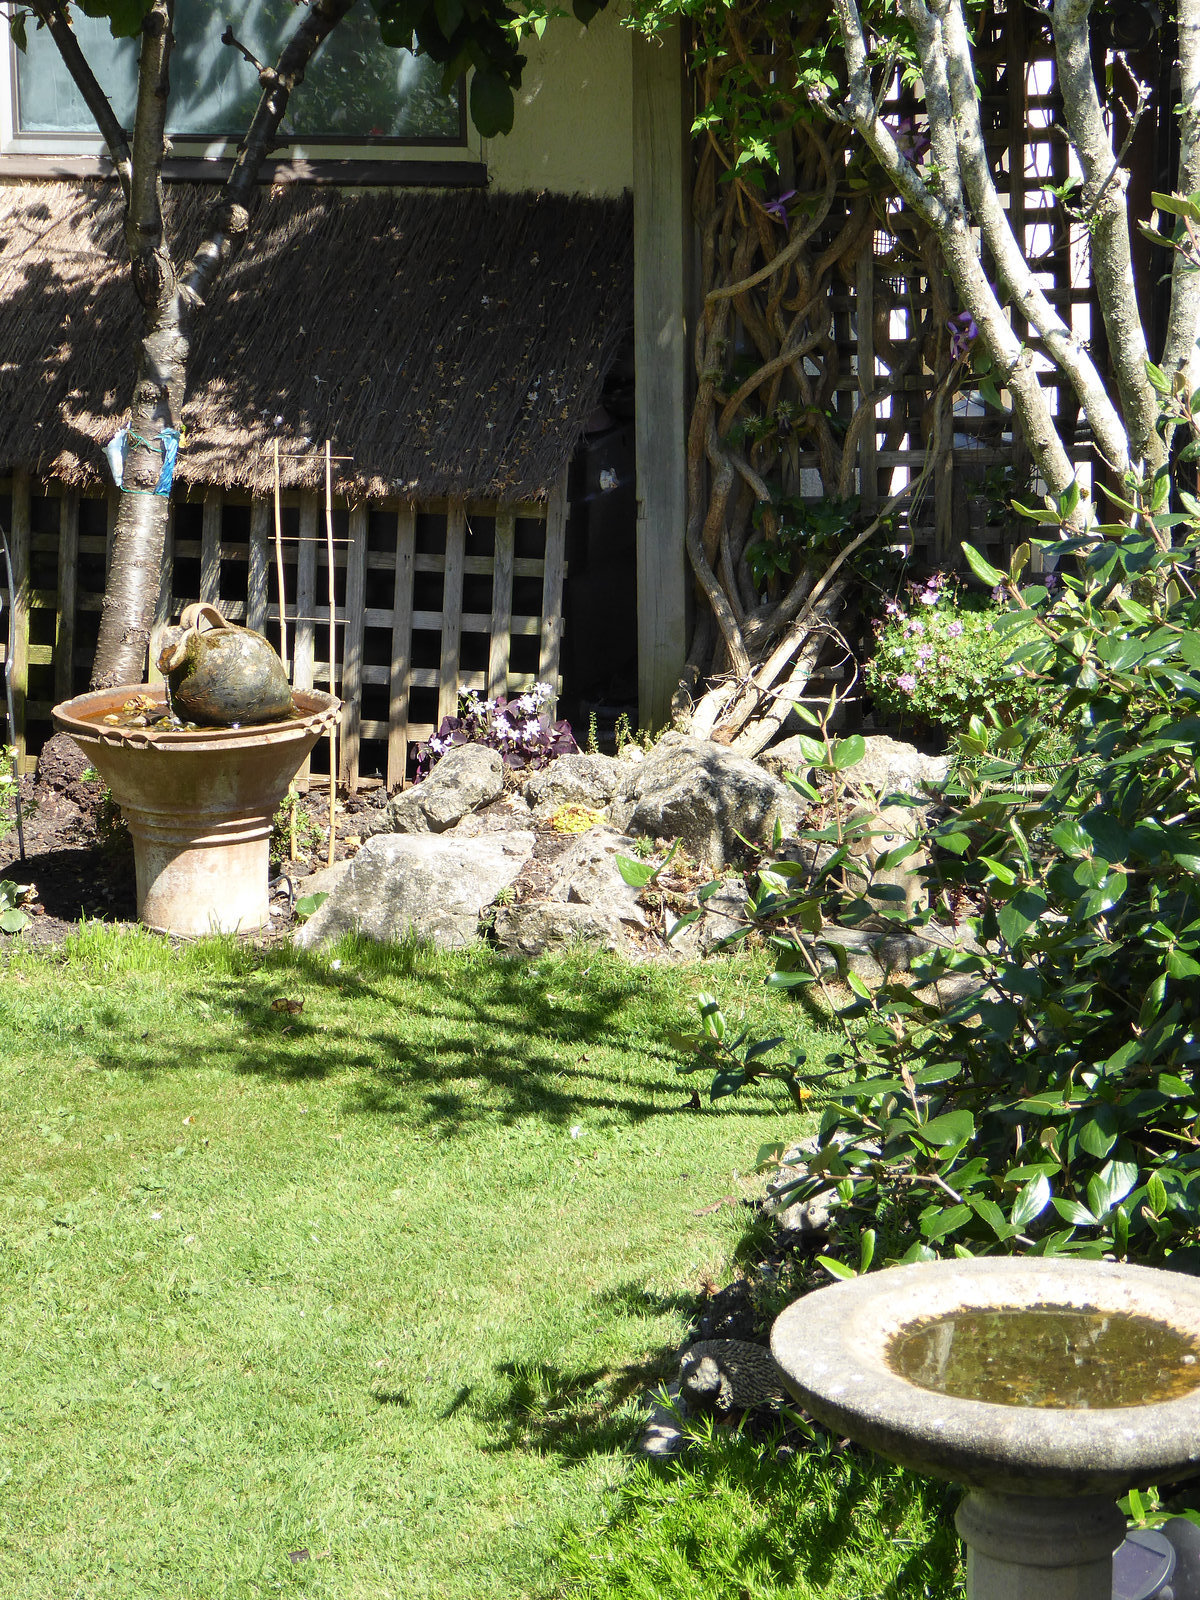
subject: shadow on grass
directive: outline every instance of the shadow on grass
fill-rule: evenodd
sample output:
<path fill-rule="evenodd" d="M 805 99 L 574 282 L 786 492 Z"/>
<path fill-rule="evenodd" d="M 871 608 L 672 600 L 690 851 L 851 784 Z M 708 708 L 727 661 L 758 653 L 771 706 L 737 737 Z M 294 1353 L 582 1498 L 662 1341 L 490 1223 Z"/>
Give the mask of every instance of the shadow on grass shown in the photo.
<path fill-rule="evenodd" d="M 500 1364 L 495 1369 L 505 1382 L 506 1392 L 501 1399 L 477 1410 L 481 1419 L 500 1435 L 488 1448 L 494 1451 L 520 1450 L 553 1455 L 568 1463 L 580 1462 L 597 1453 L 610 1453 L 627 1448 L 645 1421 L 641 1413 L 633 1413 L 626 1403 L 640 1397 L 664 1381 L 674 1371 L 675 1357 L 669 1350 L 644 1361 L 614 1368 L 569 1372 L 548 1362 L 522 1361 Z"/>
<path fill-rule="evenodd" d="M 646 1018 L 646 984 L 662 982 L 596 957 L 542 971 L 536 965 L 497 957 L 466 963 L 414 942 L 385 946 L 354 940 L 339 947 L 341 966 L 334 968 L 330 955 L 269 950 L 252 962 L 234 946 L 224 971 L 200 972 L 187 1000 L 223 1026 L 198 1033 L 195 1055 L 242 1073 L 299 1081 L 346 1077 L 347 1109 L 352 1114 L 393 1117 L 451 1136 L 478 1122 L 517 1123 L 530 1118 L 566 1126 L 586 1108 L 619 1115 L 633 1125 L 665 1115 L 747 1118 L 761 1115 L 768 1101 L 750 1093 L 735 1105 L 688 1107 L 688 1090 L 674 1071 L 676 1058 Z M 123 1034 L 115 1014 L 109 1021 L 115 1047 L 97 1055 L 104 1069 L 152 1075 L 178 1065 L 178 1016 L 139 1039 Z M 636 1068 L 623 1072 L 620 1053 L 638 1058 Z"/>

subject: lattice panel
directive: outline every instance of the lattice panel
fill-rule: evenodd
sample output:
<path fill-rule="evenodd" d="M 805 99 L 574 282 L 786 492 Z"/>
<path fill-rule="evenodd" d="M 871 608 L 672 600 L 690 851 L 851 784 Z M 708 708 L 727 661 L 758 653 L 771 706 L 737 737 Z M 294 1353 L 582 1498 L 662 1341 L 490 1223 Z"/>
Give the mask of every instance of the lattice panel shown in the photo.
<path fill-rule="evenodd" d="M 515 694 L 541 680 L 558 687 L 567 509 L 564 481 L 544 504 L 336 505 L 333 514 L 335 653 L 334 689 L 344 701 L 338 776 L 352 790 L 373 768 L 393 788 L 405 779 L 410 745 L 426 739 L 456 706 L 460 688 L 495 694 Z M 86 688 L 97 632 L 117 497 L 87 498 L 17 476 L 0 484 L 0 523 L 10 531 L 17 592 L 13 677 L 21 757 L 46 737 L 52 704 Z M 173 503 L 150 657 L 154 659 L 161 630 L 193 600 L 212 602 L 228 618 L 261 630 L 279 647 L 279 590 L 273 501 L 209 493 Z M 287 654 L 296 687 L 329 687 L 329 567 L 323 502 L 315 495 L 284 495 L 281 522 Z"/>

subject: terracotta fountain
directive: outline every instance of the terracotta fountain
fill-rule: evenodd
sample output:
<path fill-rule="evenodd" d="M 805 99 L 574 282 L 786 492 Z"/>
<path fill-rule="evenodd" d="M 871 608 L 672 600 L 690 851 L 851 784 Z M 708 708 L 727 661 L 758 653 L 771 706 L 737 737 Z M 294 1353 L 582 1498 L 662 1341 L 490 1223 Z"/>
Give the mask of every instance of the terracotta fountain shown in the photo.
<path fill-rule="evenodd" d="M 334 696 L 314 691 L 294 691 L 295 716 L 254 726 L 191 728 L 121 727 L 105 723 L 135 695 L 145 695 L 155 704 L 149 720 L 167 711 L 165 688 L 140 684 L 84 694 L 53 708 L 55 727 L 71 735 L 108 786 L 128 826 L 134 842 L 139 919 L 153 929 L 184 936 L 257 930 L 269 922 L 269 849 L 273 817 L 288 790 L 289 783 L 317 741 L 337 720 L 341 704 Z"/>

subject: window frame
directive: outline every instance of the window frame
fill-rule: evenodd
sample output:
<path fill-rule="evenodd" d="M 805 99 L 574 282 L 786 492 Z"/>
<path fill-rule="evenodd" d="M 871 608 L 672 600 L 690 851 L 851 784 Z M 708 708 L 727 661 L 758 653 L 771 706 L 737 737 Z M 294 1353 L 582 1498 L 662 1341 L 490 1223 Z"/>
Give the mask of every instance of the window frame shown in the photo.
<path fill-rule="evenodd" d="M 457 135 L 428 135 L 409 138 L 336 135 L 305 136 L 276 147 L 280 153 L 264 164 L 276 180 L 287 175 L 317 177 L 317 168 L 342 169 L 342 181 L 381 182 L 434 181 L 419 174 L 432 166 L 444 170 L 450 186 L 486 181 L 486 173 L 467 169 L 483 168 L 483 143 L 467 114 L 467 83 L 461 79 L 458 96 L 459 128 Z M 19 128 L 18 50 L 9 36 L 4 70 L 0 70 L 0 176 L 53 176 L 52 167 L 65 175 L 111 172 L 107 148 L 98 132 L 25 132 Z M 221 178 L 231 165 L 238 149 L 238 136 L 172 135 L 164 176 Z M 383 175 L 353 179 L 351 170 L 368 169 Z M 412 180 L 405 176 L 402 169 L 414 168 Z"/>

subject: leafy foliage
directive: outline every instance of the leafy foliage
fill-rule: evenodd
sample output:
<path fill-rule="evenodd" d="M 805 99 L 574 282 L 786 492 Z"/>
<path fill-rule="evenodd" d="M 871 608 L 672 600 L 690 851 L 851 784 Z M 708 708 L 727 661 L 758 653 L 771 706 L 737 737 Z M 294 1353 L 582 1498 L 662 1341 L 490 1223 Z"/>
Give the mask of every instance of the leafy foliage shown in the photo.
<path fill-rule="evenodd" d="M 1034 718 L 1001 730 L 972 721 L 952 812 L 917 843 L 930 851 L 930 906 L 916 918 L 932 944 L 910 974 L 894 975 L 874 992 L 850 970 L 827 921 L 831 889 L 852 863 L 839 843 L 814 882 L 798 885 L 777 862 L 757 906 L 777 951 L 779 988 L 820 981 L 805 933 L 825 931 L 853 997 L 840 1013 L 848 1043 L 809 1084 L 823 1109 L 818 1149 L 797 1172 L 798 1194 L 837 1196 L 843 1252 L 858 1256 L 857 1236 L 868 1226 L 878 1233 L 877 1261 L 1002 1251 L 1117 1256 L 1192 1265 L 1200 1222 L 1200 1031 L 1200 810 L 1195 755 L 1200 726 L 1200 608 L 1190 574 L 1200 521 L 1200 502 L 1183 493 L 1184 515 L 1170 513 L 1162 478 L 1122 505 L 1128 520 L 1044 544 L 1063 572 L 1063 595 L 1017 586 L 1028 546 L 1001 579 L 1019 620 L 1016 657 L 1038 694 L 1060 700 L 1068 717 L 1069 756 L 1046 799 L 1034 801 L 1014 781 L 1042 735 Z M 743 1074 L 771 1057 L 749 1038 L 735 1042 Z M 1056 524 L 1074 508 L 1062 504 L 1034 516 Z M 842 898 L 840 921 L 855 921 L 856 906 Z"/>
<path fill-rule="evenodd" d="M 20 932 L 29 925 L 31 919 L 28 913 L 21 907 L 30 896 L 30 889 L 6 879 L 0 879 L 0 933 L 11 935 Z"/>
<path fill-rule="evenodd" d="M 504 697 L 485 699 L 473 690 L 460 694 L 458 715 L 444 718 L 438 732 L 422 747 L 418 774 L 423 775 L 450 747 L 466 744 L 480 744 L 499 751 L 506 766 L 518 770 L 543 767 L 559 755 L 578 752 L 578 745 L 567 720 L 551 721 L 547 708 L 554 694 L 550 685 L 538 683 L 528 692 L 510 701 Z"/>
<path fill-rule="evenodd" d="M 908 583 L 905 599 L 888 601 L 886 619 L 877 626 L 874 656 L 865 668 L 864 679 L 879 712 L 901 725 L 925 724 L 954 735 L 966 730 L 972 716 L 995 717 L 1006 723 L 1035 706 L 1039 694 L 1024 669 L 1010 660 L 1017 636 L 1028 631 L 1020 616 L 961 595 L 954 577 L 936 572 L 925 581 Z"/>

